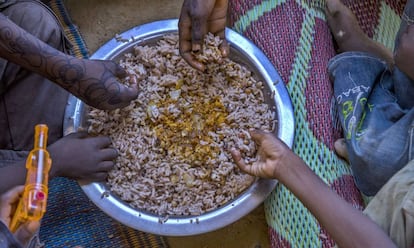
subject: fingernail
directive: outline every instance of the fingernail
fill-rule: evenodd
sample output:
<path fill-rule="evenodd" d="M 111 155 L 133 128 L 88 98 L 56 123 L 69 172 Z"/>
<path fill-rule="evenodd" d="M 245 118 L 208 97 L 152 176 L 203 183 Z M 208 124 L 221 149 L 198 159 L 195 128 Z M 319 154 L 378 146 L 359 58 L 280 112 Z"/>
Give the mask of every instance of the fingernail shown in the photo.
<path fill-rule="evenodd" d="M 222 48 L 221 53 L 223 57 L 227 57 L 228 55 L 228 51 L 225 49 L 223 49 Z"/>
<path fill-rule="evenodd" d="M 198 70 L 202 72 L 206 71 L 205 70 L 205 66 L 201 63 L 199 63 L 196 65 Z"/>
<path fill-rule="evenodd" d="M 201 50 L 201 45 L 199 44 L 192 44 L 192 51 L 197 53 L 198 52 Z"/>

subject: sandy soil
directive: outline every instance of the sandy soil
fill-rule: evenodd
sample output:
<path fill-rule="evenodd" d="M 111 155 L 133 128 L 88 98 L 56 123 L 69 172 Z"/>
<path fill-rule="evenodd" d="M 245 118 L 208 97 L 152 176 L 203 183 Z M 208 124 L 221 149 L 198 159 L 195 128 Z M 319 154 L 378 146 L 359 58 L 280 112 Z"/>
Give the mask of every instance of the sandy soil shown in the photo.
<path fill-rule="evenodd" d="M 118 1 L 108 0 L 63 0 L 74 22 L 79 28 L 84 38 L 91 55 L 102 45 L 109 40 L 127 30 L 140 24 L 163 19 L 178 18 L 181 8 L 182 0 L 122 0 Z M 231 248 L 252 248 L 269 247 L 268 232 L 263 209 L 263 205 L 261 205 L 247 216 L 232 224 L 219 230 L 204 234 L 186 237 L 169 237 L 168 240 L 171 248 L 191 248 L 195 247 L 210 248 L 216 248 L 220 247 Z"/>
<path fill-rule="evenodd" d="M 64 0 L 65 5 L 70 13 L 74 22 L 79 28 L 86 42 L 91 54 L 99 48 L 103 44 L 114 37 L 116 33 L 119 34 L 137 25 L 163 19 L 178 18 L 180 12 L 182 0 L 123 0 L 119 1 L 107 0 Z"/>

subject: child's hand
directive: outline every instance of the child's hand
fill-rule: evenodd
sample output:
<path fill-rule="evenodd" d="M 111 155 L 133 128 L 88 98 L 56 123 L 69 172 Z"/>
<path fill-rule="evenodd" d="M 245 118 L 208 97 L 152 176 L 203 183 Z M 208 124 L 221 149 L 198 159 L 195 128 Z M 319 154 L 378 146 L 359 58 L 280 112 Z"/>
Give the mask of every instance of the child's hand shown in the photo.
<path fill-rule="evenodd" d="M 259 130 L 249 131 L 252 138 L 256 143 L 258 147 L 258 160 L 252 164 L 246 164 L 241 156 L 239 151 L 233 148 L 231 151 L 232 156 L 235 162 L 240 168 L 242 170 L 249 174 L 263 178 L 267 178 L 278 179 L 281 173 L 280 172 L 282 166 L 287 163 L 289 158 L 294 155 L 287 145 L 285 144 L 279 139 L 274 136 L 274 134 L 266 132 Z"/>
<path fill-rule="evenodd" d="M 90 136 L 85 132 L 78 132 L 67 135 L 48 147 L 49 152 L 52 160 L 51 175 L 53 177 L 58 176 L 67 177 L 76 180 L 105 181 L 108 171 L 112 169 L 115 164 L 114 161 L 118 155 L 117 150 L 112 147 L 111 139 L 106 136 L 102 136 L 94 137 Z"/>
<path fill-rule="evenodd" d="M 0 198 L 0 220 L 4 222 L 8 226 L 9 226 L 12 218 L 15 213 L 18 204 L 24 190 L 24 186 L 17 186 L 4 193 Z M 19 227 L 14 234 L 15 238 L 24 246 L 30 241 L 40 227 L 40 221 L 28 221 Z"/>

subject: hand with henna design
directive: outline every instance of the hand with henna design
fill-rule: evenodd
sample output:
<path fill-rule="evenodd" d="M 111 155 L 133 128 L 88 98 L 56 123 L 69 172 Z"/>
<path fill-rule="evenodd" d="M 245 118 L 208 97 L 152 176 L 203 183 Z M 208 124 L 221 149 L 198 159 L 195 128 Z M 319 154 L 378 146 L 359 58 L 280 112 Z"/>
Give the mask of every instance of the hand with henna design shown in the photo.
<path fill-rule="evenodd" d="M 52 75 L 56 75 L 55 81 L 74 95 L 89 105 L 96 108 L 110 110 L 127 106 L 133 100 L 138 96 L 138 89 L 137 84 L 130 87 L 128 87 L 118 81 L 125 78 L 127 74 L 122 68 L 113 61 L 101 60 L 95 60 L 79 59 L 73 58 L 65 64 L 57 67 Z"/>
<path fill-rule="evenodd" d="M 119 82 L 126 76 L 125 71 L 112 61 L 105 61 L 81 59 L 68 55 L 51 47 L 22 29 L 0 13 L 0 57 L 4 58 L 44 77 L 59 85 L 89 105 L 96 108 L 110 110 L 127 106 L 131 101 L 137 97 L 138 93 L 137 85 L 133 85 L 129 88 Z"/>
<path fill-rule="evenodd" d="M 224 58 L 229 55 L 229 46 L 225 38 L 225 30 L 227 19 L 228 0 L 184 0 L 179 20 L 179 50 L 182 57 L 193 67 L 201 71 L 205 71 L 205 65 L 195 59 L 194 53 L 201 51 L 205 35 L 209 32 L 221 38 L 222 42 L 219 48 Z"/>
<path fill-rule="evenodd" d="M 55 46 L 51 46 L 19 26 L 0 12 L 0 57 L 4 59 L 10 67 L 16 68 L 18 75 L 10 80 L 14 87 L 8 87 L 8 77 L 3 75 L 4 83 L 0 86 L 0 90 L 5 89 L 0 100 L 0 107 L 13 106 L 3 115 L 7 121 L 10 115 L 13 121 L 0 123 L 16 128 L 17 132 L 31 132 L 24 128 L 46 120 L 50 125 L 50 134 L 55 136 L 48 148 L 53 164 L 50 174 L 51 178 L 56 177 L 65 177 L 77 180 L 86 180 L 101 181 L 106 179 L 108 171 L 114 166 L 114 161 L 118 155 L 116 150 L 112 148 L 109 137 L 93 137 L 81 132 L 61 137 L 62 132 L 61 126 L 63 122 L 65 99 L 56 99 L 60 96 L 67 96 L 65 91 L 56 87 L 48 87 L 53 83 L 71 93 L 89 105 L 96 108 L 110 110 L 127 106 L 138 94 L 137 83 L 131 80 L 128 87 L 120 83 L 126 76 L 126 72 L 113 61 L 81 59 L 65 53 L 61 34 L 55 34 L 61 30 L 52 28 L 50 35 L 42 40 L 56 39 Z M 4 192 L 15 185 L 24 183 L 25 167 L 20 155 L 10 161 L 4 162 L 5 166 L 1 168 L 0 179 L 0 192 Z M 23 146 L 32 147 L 32 139 L 19 139 L 28 137 L 30 135 L 18 136 L 15 130 L 8 131 L 4 128 L 3 136 L 0 136 L 0 150 L 4 149 L 8 153 L 18 153 L 29 149 Z M 42 100 L 38 101 L 30 97 L 21 105 L 21 109 L 33 102 L 36 117 L 18 114 L 28 112 L 20 111 L 19 98 L 24 99 L 26 85 L 33 86 L 40 85 L 39 93 L 43 89 L 52 94 L 58 90 L 57 95 L 42 95 Z M 31 74 L 37 74 L 33 78 L 39 81 L 32 81 L 26 80 L 23 84 L 21 78 Z M 44 110 L 44 106 L 54 105 L 57 101 L 57 107 Z M 51 20 L 46 18 L 49 13 L 43 13 L 46 21 Z M 32 6 L 37 7 L 37 2 L 33 1 Z M 17 95 L 13 88 L 20 90 Z M 13 69 L 9 75 L 13 74 Z M 11 98 L 6 101 L 6 97 Z"/>

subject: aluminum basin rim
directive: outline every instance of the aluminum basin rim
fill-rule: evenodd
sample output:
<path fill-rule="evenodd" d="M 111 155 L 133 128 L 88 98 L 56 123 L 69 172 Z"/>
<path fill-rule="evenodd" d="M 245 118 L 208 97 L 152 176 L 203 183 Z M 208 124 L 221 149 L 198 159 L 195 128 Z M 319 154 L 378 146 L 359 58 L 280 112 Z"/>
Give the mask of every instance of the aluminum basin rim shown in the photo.
<path fill-rule="evenodd" d="M 232 223 L 243 217 L 259 206 L 277 185 L 277 180 L 258 179 L 254 184 L 243 193 L 227 204 L 217 209 L 198 216 L 171 216 L 164 222 L 160 224 L 160 216 L 135 209 L 120 201 L 118 197 L 108 192 L 108 188 L 105 183 L 87 182 L 79 182 L 82 189 L 92 202 L 108 215 L 120 222 L 134 229 L 158 235 L 169 236 L 186 236 L 200 234 L 216 230 Z M 267 57 L 250 41 L 231 29 L 226 29 L 226 37 L 230 45 L 252 61 L 271 90 L 275 91 L 274 103 L 276 107 L 278 119 L 278 137 L 291 148 L 293 144 L 294 132 L 294 121 L 292 104 L 283 81 Z M 124 32 L 119 36 L 129 40 L 129 42 L 120 42 L 113 38 L 97 50 L 90 58 L 95 59 L 111 59 L 123 51 L 149 37 L 161 36 L 167 33 L 178 31 L 178 19 L 168 19 L 141 25 Z M 76 97 L 71 96 L 66 110 L 64 129 L 66 134 L 78 128 L 86 120 L 82 120 L 85 107 Z"/>

